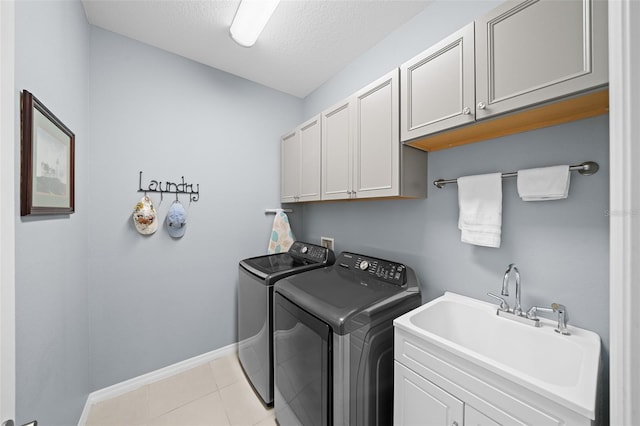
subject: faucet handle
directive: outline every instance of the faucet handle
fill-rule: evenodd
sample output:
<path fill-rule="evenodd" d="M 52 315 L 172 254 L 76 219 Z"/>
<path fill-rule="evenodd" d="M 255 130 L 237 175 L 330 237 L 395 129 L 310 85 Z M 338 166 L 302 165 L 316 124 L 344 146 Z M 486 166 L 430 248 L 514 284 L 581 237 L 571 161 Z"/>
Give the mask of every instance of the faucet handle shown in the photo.
<path fill-rule="evenodd" d="M 487 295 L 499 301 L 500 302 L 499 306 L 499 310 L 508 312 L 509 310 L 509 306 L 505 299 L 502 297 L 494 294 L 488 291 Z"/>
<path fill-rule="evenodd" d="M 555 331 L 563 335 L 571 335 L 567 327 L 568 317 L 567 310 L 565 306 L 557 303 L 552 303 L 550 308 L 534 306 L 529 309 L 526 314 L 526 317 L 533 320 L 537 319 L 537 312 L 552 312 L 558 314 L 558 322 L 557 327 Z"/>
<path fill-rule="evenodd" d="M 526 316 L 527 318 L 535 320 L 539 317 L 537 315 L 538 311 L 547 312 L 553 312 L 553 310 L 554 309 L 545 307 L 533 306 L 527 311 Z"/>
<path fill-rule="evenodd" d="M 556 303 L 552 303 L 551 307 L 554 312 L 558 313 L 558 323 L 557 327 L 555 331 L 563 335 L 571 335 L 567 327 L 567 323 L 569 319 L 566 307 L 564 305 Z"/>

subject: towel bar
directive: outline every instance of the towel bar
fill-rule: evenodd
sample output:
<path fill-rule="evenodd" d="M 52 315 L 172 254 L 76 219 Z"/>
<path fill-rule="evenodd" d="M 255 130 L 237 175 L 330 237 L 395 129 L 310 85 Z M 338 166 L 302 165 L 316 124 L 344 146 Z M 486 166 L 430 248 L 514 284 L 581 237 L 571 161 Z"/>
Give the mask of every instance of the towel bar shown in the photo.
<path fill-rule="evenodd" d="M 599 169 L 598 163 L 590 161 L 586 161 L 578 165 L 569 166 L 569 170 L 574 171 L 578 171 L 582 175 L 588 176 L 596 173 Z M 457 183 L 457 179 L 438 179 L 433 182 L 434 185 L 439 188 L 443 188 L 444 185 L 453 183 Z M 504 178 L 513 177 L 517 176 L 517 172 L 509 172 L 507 173 L 502 173 L 501 177 Z"/>

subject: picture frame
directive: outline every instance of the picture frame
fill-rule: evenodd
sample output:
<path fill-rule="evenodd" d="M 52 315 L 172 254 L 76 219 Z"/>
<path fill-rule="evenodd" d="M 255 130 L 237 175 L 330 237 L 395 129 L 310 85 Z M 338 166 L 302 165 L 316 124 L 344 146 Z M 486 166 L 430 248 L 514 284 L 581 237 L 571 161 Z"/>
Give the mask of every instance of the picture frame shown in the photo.
<path fill-rule="evenodd" d="M 21 216 L 34 215 L 48 215 L 71 214 L 75 212 L 74 175 L 75 145 L 75 134 L 61 122 L 58 118 L 29 91 L 23 89 L 21 103 Z"/>

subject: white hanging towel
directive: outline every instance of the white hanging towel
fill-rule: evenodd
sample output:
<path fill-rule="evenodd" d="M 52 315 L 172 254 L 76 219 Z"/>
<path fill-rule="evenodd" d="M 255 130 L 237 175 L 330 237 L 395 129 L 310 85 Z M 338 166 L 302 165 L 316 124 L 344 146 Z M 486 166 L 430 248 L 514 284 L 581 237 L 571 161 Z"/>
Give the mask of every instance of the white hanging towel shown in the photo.
<path fill-rule="evenodd" d="M 291 230 L 287 214 L 282 209 L 278 209 L 275 215 L 272 227 L 271 235 L 268 247 L 268 254 L 271 254 L 283 252 L 287 252 L 295 240 L 292 230 Z"/>
<path fill-rule="evenodd" d="M 481 175 L 461 177 L 457 179 L 459 207 L 460 209 L 458 226 L 461 231 L 461 242 L 482 246 L 499 248 L 501 243 L 502 197 L 502 181 L 501 172 Z"/>
<path fill-rule="evenodd" d="M 549 167 L 520 170 L 517 173 L 517 185 L 519 196 L 525 201 L 542 201 L 563 199 L 567 198 L 570 184 L 570 174 L 569 165 L 562 165 Z"/>

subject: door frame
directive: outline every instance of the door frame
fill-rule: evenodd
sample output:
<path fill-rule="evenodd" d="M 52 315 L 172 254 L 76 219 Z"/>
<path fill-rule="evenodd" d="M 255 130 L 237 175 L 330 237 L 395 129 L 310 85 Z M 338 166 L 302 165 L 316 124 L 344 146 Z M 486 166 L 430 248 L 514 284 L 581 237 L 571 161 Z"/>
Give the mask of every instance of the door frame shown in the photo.
<path fill-rule="evenodd" d="M 15 148 L 16 144 L 15 87 L 15 0 L 0 0 L 0 202 L 0 378 L 0 423 L 15 418 L 15 221 L 16 215 L 15 204 Z"/>
<path fill-rule="evenodd" d="M 636 78 L 640 70 L 640 32 L 635 24 L 640 23 L 640 3 L 635 0 L 609 0 L 609 69 L 610 111 L 610 315 L 610 420 L 612 425 L 623 425 L 640 424 L 640 407 L 637 403 L 640 399 L 640 336 L 636 333 L 640 326 L 640 312 L 637 308 L 640 303 L 640 265 L 640 168 L 636 167 L 640 160 L 640 125 L 637 120 L 640 115 L 640 86 Z"/>

